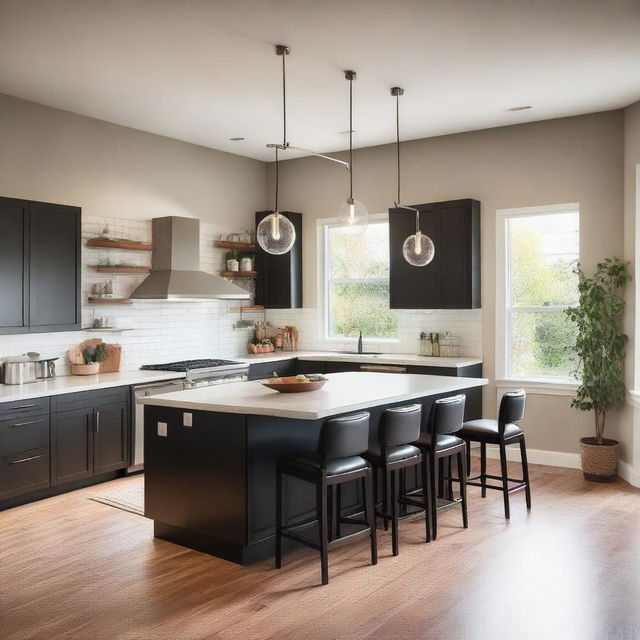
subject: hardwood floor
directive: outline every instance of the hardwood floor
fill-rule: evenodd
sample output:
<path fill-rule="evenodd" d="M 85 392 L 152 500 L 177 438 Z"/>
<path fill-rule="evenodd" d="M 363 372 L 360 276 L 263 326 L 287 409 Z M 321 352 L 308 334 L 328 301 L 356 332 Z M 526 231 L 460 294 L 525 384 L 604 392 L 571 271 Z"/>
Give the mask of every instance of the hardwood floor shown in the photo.
<path fill-rule="evenodd" d="M 318 555 L 305 550 L 287 555 L 280 571 L 267 562 L 250 567 L 242 567 L 153 538 L 151 520 L 86 499 L 112 485 L 141 482 L 139 477 L 126 478 L 0 513 L 0 637 L 7 640 L 72 638 L 86 640 L 295 639 L 512 639 L 516 640 L 558 638 L 588 640 L 640 638 L 640 491 L 621 481 L 608 485 L 585 483 L 579 471 L 532 465 L 533 509 L 528 515 L 522 494 L 512 496 L 512 522 L 504 522 L 501 493 L 493 491 L 482 501 L 479 489 L 470 488 L 470 529 L 461 529 L 459 509 L 440 513 L 438 540 L 424 545 L 422 519 L 400 522 L 400 556 L 392 558 L 390 532 L 379 531 L 379 565 L 370 567 L 368 541 L 337 549 L 330 554 L 330 585 L 321 587 Z"/>

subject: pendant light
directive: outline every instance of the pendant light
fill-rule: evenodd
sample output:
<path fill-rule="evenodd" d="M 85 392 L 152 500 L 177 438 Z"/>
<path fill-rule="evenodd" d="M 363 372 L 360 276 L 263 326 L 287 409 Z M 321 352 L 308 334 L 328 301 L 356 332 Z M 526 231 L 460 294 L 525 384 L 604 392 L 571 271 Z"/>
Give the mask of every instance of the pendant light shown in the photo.
<path fill-rule="evenodd" d="M 397 201 L 394 202 L 394 208 L 407 210 L 415 212 L 416 218 L 416 229 L 415 233 L 407 237 L 403 244 L 403 256 L 407 262 L 413 266 L 420 267 L 428 265 L 433 259 L 435 255 L 435 247 L 433 242 L 429 236 L 423 234 L 420 230 L 420 211 L 415 208 L 401 204 L 400 177 L 400 145 L 399 122 L 399 96 L 404 95 L 404 89 L 397 87 L 393 87 L 390 94 L 396 98 L 396 133 L 397 161 Z"/>
<path fill-rule="evenodd" d="M 280 149 L 288 148 L 286 128 L 286 75 L 285 58 L 290 53 L 290 49 L 283 45 L 276 45 L 276 54 L 282 57 L 283 118 L 283 145 L 267 145 L 275 149 L 275 194 L 274 211 L 261 220 L 257 228 L 256 233 L 257 242 L 264 251 L 273 255 L 281 255 L 290 251 L 296 239 L 295 229 L 291 221 L 278 210 L 279 174 L 279 159 L 278 154 Z"/>
<path fill-rule="evenodd" d="M 337 217 L 338 221 L 341 226 L 341 232 L 350 235 L 358 235 L 363 233 L 366 229 L 368 222 L 368 211 L 365 205 L 360 201 L 353 198 L 353 143 L 352 139 L 353 135 L 353 82 L 356 78 L 356 72 L 351 70 L 347 70 L 344 72 L 346 80 L 349 82 L 349 160 L 348 168 L 349 172 L 349 197 L 340 206 L 337 213 Z"/>

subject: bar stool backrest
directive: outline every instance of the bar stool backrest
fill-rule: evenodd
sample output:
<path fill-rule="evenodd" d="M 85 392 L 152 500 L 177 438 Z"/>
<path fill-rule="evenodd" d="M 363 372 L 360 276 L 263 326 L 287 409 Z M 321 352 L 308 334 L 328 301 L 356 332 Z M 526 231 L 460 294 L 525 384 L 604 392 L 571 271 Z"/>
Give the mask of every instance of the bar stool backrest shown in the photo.
<path fill-rule="evenodd" d="M 504 434 L 506 424 L 512 423 L 516 423 L 524 419 L 525 411 L 526 394 L 523 388 L 516 391 L 506 392 L 503 396 L 501 400 L 499 412 L 498 423 L 499 433 Z"/>
<path fill-rule="evenodd" d="M 333 459 L 359 455 L 368 450 L 370 413 L 366 412 L 359 413 L 327 419 L 321 429 L 318 445 L 318 450 L 324 461 Z"/>
<path fill-rule="evenodd" d="M 420 404 L 413 404 L 400 407 L 389 408 L 385 410 L 382 417 L 379 435 L 380 446 L 383 451 L 386 447 L 393 446 L 402 445 L 414 442 L 419 438 L 420 433 L 422 408 Z"/>
<path fill-rule="evenodd" d="M 452 434 L 462 429 L 464 418 L 464 413 L 466 398 L 464 394 L 457 395 L 438 399 L 432 405 L 429 418 L 428 431 L 434 444 L 438 434 Z"/>

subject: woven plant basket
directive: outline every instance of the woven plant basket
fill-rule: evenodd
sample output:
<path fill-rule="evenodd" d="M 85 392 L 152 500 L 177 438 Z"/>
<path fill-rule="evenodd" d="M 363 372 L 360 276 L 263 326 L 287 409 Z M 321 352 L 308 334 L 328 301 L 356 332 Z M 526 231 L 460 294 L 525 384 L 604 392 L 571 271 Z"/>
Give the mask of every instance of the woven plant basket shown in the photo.
<path fill-rule="evenodd" d="M 615 480 L 617 476 L 618 452 L 619 442 L 611 439 L 603 439 L 601 444 L 595 437 L 586 437 L 580 439 L 580 447 L 581 465 L 584 477 L 587 480 L 599 482 L 611 482 Z"/>

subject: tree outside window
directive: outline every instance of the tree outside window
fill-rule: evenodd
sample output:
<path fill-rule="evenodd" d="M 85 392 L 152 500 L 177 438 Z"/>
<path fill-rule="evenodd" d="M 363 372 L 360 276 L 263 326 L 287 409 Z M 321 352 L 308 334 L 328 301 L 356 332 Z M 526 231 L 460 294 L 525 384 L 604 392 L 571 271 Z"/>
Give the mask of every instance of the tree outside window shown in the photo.
<path fill-rule="evenodd" d="M 398 313 L 389 308 L 389 237 L 388 222 L 384 221 L 377 222 L 371 221 L 363 234 L 355 236 L 346 234 L 343 227 L 332 225 L 325 226 L 326 275 L 325 280 L 325 309 L 327 337 L 353 337 L 360 329 L 365 337 L 393 339 L 398 337 Z"/>

